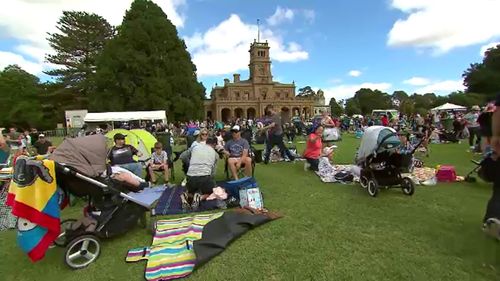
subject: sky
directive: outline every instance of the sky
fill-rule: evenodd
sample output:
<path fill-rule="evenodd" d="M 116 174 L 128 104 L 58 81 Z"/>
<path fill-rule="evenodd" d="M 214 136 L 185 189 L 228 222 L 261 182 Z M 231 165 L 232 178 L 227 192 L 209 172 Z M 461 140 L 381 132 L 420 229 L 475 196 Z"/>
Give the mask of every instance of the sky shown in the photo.
<path fill-rule="evenodd" d="M 295 82 L 298 88 L 308 86 L 325 91 L 327 102 L 330 98 L 345 99 L 353 96 L 356 91 L 362 87 L 382 90 L 391 93 L 396 90 L 420 93 L 434 92 L 440 95 L 463 89 L 462 73 L 474 62 L 481 62 L 485 49 L 500 43 L 500 0 L 313 0 L 305 1 L 293 0 L 285 1 L 263 0 L 246 1 L 222 0 L 154 0 L 177 28 L 180 36 L 184 39 L 197 69 L 198 79 L 204 83 L 208 95 L 215 83 L 222 84 L 224 78 L 232 78 L 232 73 L 241 73 L 242 79 L 248 78 L 249 46 L 257 37 L 257 19 L 260 23 L 261 41 L 269 41 L 274 80 L 286 83 Z M 42 72 L 55 66 L 44 61 L 44 56 L 52 51 L 46 40 L 47 32 L 56 32 L 56 22 L 64 10 L 76 10 L 97 13 L 114 25 L 119 25 L 132 0 L 7 0 L 0 4 L 0 70 L 10 64 L 17 64 L 43 80 L 48 79 Z"/>

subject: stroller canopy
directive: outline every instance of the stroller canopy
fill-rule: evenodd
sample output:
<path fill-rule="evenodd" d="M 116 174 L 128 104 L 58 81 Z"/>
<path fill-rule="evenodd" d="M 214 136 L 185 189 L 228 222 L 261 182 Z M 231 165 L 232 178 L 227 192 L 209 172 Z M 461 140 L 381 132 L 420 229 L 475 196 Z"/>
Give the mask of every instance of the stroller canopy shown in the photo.
<path fill-rule="evenodd" d="M 361 140 L 360 146 L 356 155 L 356 163 L 363 161 L 370 155 L 387 151 L 395 151 L 397 147 L 401 144 L 396 132 L 393 128 L 381 126 L 371 126 L 366 129 Z"/>
<path fill-rule="evenodd" d="M 71 138 L 65 139 L 61 145 L 57 147 L 53 154 L 48 158 L 59 163 L 63 163 L 76 169 L 87 176 L 96 177 L 103 173 L 106 169 L 106 161 L 107 153 L 106 138 L 102 135 L 93 135 L 85 137 Z"/>

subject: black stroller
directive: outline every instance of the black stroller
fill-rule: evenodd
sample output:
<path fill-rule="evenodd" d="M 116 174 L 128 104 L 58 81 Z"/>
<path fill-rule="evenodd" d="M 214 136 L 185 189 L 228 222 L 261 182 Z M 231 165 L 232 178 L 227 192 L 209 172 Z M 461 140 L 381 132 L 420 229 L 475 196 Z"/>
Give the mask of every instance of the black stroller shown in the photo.
<path fill-rule="evenodd" d="M 408 177 L 402 175 L 403 170 L 408 170 L 411 165 L 412 159 L 412 154 L 402 155 L 396 152 L 401 143 L 395 130 L 389 127 L 377 126 L 371 126 L 365 130 L 361 142 L 361 144 L 356 156 L 356 163 L 361 167 L 360 182 L 361 186 L 367 189 L 368 193 L 373 197 L 377 197 L 380 187 L 392 188 L 390 187 L 401 187 L 405 195 L 413 195 L 415 188 L 413 181 Z"/>
<path fill-rule="evenodd" d="M 137 225 L 140 220 L 144 228 L 146 224 L 146 212 L 150 209 L 152 204 L 142 202 L 131 196 L 135 188 L 110 178 L 111 168 L 106 163 L 107 150 L 105 137 L 101 135 L 83 137 L 65 140 L 49 158 L 56 162 L 56 178 L 58 186 L 67 194 L 71 194 L 77 197 L 88 197 L 88 205 L 84 209 L 84 218 L 80 220 L 70 219 L 61 222 L 61 232 L 54 244 L 62 247 L 66 247 L 64 261 L 71 269 L 78 269 L 86 267 L 97 259 L 101 250 L 99 238 L 109 238 L 126 233 Z M 106 176 L 101 176 L 106 171 Z"/>

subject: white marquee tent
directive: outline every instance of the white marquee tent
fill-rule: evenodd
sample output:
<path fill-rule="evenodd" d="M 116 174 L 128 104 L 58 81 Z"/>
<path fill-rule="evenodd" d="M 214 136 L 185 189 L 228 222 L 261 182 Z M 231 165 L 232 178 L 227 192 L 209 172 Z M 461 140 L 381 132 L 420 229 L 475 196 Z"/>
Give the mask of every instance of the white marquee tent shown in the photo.
<path fill-rule="evenodd" d="M 84 123 L 107 122 L 122 122 L 133 121 L 152 120 L 150 121 L 157 120 L 161 120 L 166 122 L 166 111 L 132 111 L 130 112 L 109 112 L 91 113 L 87 113 L 84 119 Z"/>
<path fill-rule="evenodd" d="M 466 111 L 467 109 L 466 107 L 449 103 L 446 103 L 442 105 L 431 109 L 432 112 L 447 111 Z"/>

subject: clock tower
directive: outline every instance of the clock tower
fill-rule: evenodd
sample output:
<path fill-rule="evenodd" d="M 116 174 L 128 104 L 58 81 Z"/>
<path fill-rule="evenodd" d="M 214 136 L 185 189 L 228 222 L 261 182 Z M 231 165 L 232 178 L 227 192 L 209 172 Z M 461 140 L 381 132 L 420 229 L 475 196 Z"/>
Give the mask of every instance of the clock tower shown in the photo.
<path fill-rule="evenodd" d="M 254 41 L 251 45 L 249 50 L 250 56 L 249 73 L 250 71 L 250 79 L 253 83 L 260 84 L 272 84 L 271 63 L 269 52 L 270 48 L 267 41 L 265 43 Z"/>

